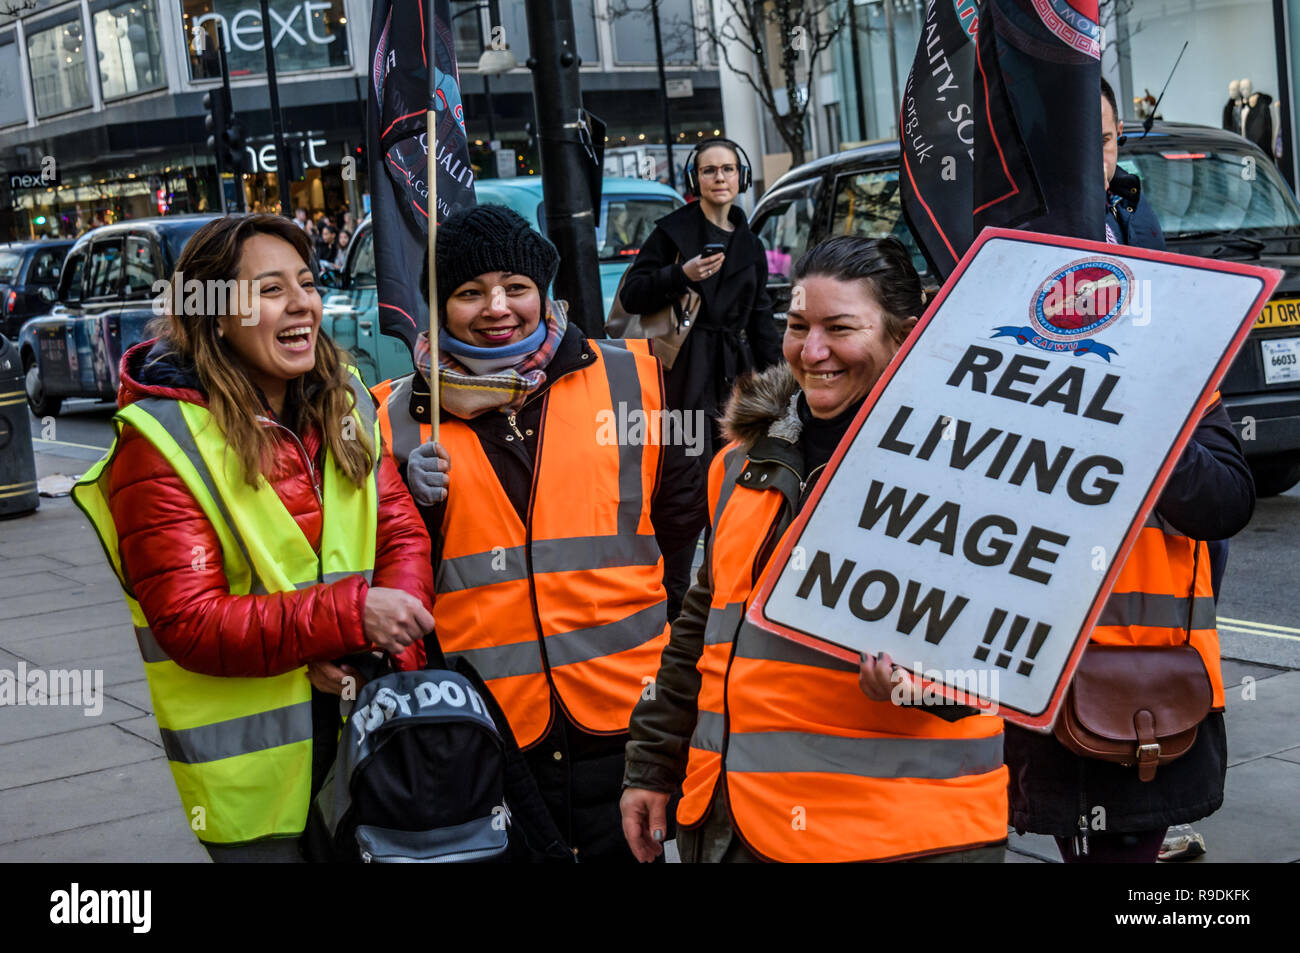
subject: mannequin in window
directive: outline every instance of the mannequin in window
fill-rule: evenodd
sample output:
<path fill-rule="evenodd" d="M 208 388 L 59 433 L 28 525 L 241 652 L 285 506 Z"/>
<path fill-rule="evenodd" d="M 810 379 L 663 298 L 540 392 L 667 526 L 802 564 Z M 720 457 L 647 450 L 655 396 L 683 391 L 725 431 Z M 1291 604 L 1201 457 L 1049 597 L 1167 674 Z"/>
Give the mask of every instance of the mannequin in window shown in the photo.
<path fill-rule="evenodd" d="M 1273 98 L 1265 93 L 1254 91 L 1250 78 L 1243 78 L 1240 82 L 1240 91 L 1243 101 L 1241 121 L 1241 134 L 1265 152 L 1270 158 L 1274 156 L 1274 137 L 1273 120 L 1270 107 Z"/>
<path fill-rule="evenodd" d="M 1229 83 L 1228 90 L 1228 100 L 1223 109 L 1223 115 L 1222 128 L 1237 133 L 1241 132 L 1241 115 L 1242 103 L 1240 90 L 1241 80 L 1234 80 Z"/>

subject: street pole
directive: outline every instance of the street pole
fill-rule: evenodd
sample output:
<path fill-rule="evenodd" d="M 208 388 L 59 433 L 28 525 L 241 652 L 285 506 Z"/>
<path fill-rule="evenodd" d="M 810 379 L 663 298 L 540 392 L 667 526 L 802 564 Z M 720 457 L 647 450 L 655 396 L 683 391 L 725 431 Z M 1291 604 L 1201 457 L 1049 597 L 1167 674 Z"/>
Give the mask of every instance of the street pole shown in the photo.
<path fill-rule="evenodd" d="M 865 112 L 865 106 L 862 87 L 863 83 L 857 20 L 855 9 L 856 0 L 847 0 L 850 31 L 850 46 L 853 71 L 853 85 L 857 122 L 857 141 L 864 141 L 868 138 L 866 132 L 867 126 Z"/>
<path fill-rule="evenodd" d="M 277 180 L 279 187 L 281 214 L 286 217 L 292 217 L 291 196 L 288 177 L 289 161 L 284 139 L 274 60 L 274 54 L 268 0 L 260 0 L 260 14 L 264 44 L 269 100 L 273 133 L 277 159 Z"/>
<path fill-rule="evenodd" d="M 581 93 L 574 21 L 570 0 L 525 0 L 532 55 L 527 63 L 533 75 L 547 233 L 559 251 L 560 265 L 552 295 L 569 303 L 569 317 L 588 337 L 604 338 L 604 315 L 599 273 L 594 214 L 587 172 L 590 161 L 581 139 Z"/>
<path fill-rule="evenodd" d="M 651 0 L 651 5 L 657 61 L 658 77 L 662 101 L 667 168 L 667 185 L 676 191 L 675 173 L 672 152 L 672 132 L 670 106 L 666 83 L 665 61 L 662 43 L 659 10 L 659 0 Z"/>

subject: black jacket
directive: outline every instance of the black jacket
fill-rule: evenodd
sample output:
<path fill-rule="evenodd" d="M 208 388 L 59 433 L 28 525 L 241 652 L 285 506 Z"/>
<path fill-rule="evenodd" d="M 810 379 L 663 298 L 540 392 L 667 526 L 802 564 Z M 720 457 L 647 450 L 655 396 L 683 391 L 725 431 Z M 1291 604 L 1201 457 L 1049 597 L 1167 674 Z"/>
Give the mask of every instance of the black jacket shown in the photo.
<path fill-rule="evenodd" d="M 1017 830 L 1064 836 L 1078 834 L 1081 815 L 1091 823 L 1104 816 L 1104 829 L 1115 833 L 1157 829 L 1206 817 L 1221 806 L 1227 765 L 1226 736 L 1222 713 L 1212 713 L 1201 723 L 1195 745 L 1182 757 L 1159 768 L 1152 782 L 1140 782 L 1136 769 L 1076 756 L 1051 736 L 1006 724 L 1004 753 L 1009 770 L 1010 822 Z M 1203 417 L 1173 471 L 1154 510 L 1175 529 L 1197 540 L 1225 539 L 1244 528 L 1253 513 L 1255 490 L 1240 442 L 1221 403 L 1216 403 Z"/>
<path fill-rule="evenodd" d="M 547 369 L 545 382 L 530 396 L 516 416 L 516 426 L 525 436 L 523 442 L 516 439 L 505 414 L 489 412 L 463 422 L 475 433 L 505 493 L 525 524 L 537 457 L 537 438 L 549 388 L 558 380 L 599 360 L 599 354 L 576 325 L 570 323 Z M 707 519 L 707 488 L 695 457 L 686 455 L 690 448 L 669 441 L 663 448 L 661 468 L 651 505 L 651 518 L 661 553 L 671 553 L 697 538 Z M 441 527 L 444 503 L 431 508 L 418 506 L 433 543 L 433 569 L 436 578 L 441 552 Z M 413 418 L 423 423 L 430 420 L 428 387 L 422 375 L 415 374 L 409 410 Z M 440 420 L 458 419 L 442 409 Z M 406 477 L 404 462 L 399 468 L 404 481 Z M 452 483 L 454 492 L 455 473 L 453 460 Z"/>
<path fill-rule="evenodd" d="M 762 244 L 749 228 L 742 210 L 732 205 L 728 219 L 734 227 L 721 271 L 697 284 L 688 281 L 681 264 L 700 254 L 707 239 L 706 219 L 697 201 L 664 216 L 644 244 L 623 282 L 619 301 L 629 313 L 654 313 L 692 288 L 702 294 L 702 309 L 672 369 L 664 375 L 669 408 L 702 410 L 709 419 L 716 419 L 737 377 L 750 368 L 760 370 L 782 361 L 781 335 L 772 317 L 772 303 L 767 291 L 767 258 Z M 704 459 L 710 459 L 716 447 L 709 446 Z"/>
<path fill-rule="evenodd" d="M 1113 216 L 1111 222 L 1121 244 L 1163 251 L 1167 247 L 1158 218 L 1150 204 L 1141 192 L 1141 179 L 1117 167 L 1112 178 L 1107 195 L 1109 214 Z"/>

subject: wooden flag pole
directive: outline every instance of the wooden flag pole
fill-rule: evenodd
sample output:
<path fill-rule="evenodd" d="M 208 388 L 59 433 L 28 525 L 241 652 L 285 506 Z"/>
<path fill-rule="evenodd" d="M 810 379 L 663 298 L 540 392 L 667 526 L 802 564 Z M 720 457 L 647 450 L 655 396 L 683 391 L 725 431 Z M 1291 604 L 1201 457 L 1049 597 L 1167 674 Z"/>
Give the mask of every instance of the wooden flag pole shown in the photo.
<path fill-rule="evenodd" d="M 427 2 L 428 18 L 425 29 L 428 94 L 426 125 L 428 202 L 427 253 L 429 320 L 430 368 L 431 439 L 438 442 L 440 409 L 438 299 L 435 260 L 437 220 L 437 163 L 435 99 L 436 81 L 436 22 L 435 3 Z"/>

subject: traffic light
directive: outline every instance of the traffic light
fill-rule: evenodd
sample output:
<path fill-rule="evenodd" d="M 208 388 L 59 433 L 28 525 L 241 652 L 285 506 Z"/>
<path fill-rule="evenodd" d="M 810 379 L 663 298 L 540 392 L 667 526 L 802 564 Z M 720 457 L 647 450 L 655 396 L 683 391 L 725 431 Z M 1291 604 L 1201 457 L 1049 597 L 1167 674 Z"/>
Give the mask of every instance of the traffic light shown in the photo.
<path fill-rule="evenodd" d="M 206 111 L 205 128 L 208 133 L 206 143 L 209 151 L 218 154 L 223 171 L 238 174 L 248 171 L 243 127 L 231 108 L 224 90 L 215 89 L 205 94 L 203 102 Z"/>

